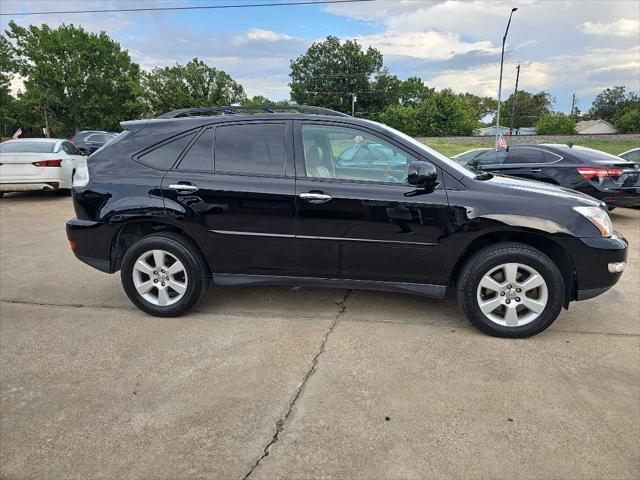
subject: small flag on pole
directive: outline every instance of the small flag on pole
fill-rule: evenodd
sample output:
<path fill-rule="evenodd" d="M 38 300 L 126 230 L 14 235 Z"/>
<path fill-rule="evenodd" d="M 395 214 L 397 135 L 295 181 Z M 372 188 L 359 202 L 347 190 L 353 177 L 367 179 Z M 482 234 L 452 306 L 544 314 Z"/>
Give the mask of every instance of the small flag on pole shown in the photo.
<path fill-rule="evenodd" d="M 23 132 L 23 131 L 20 126 L 13 135 L 12 138 L 13 139 L 18 139 Z"/>
<path fill-rule="evenodd" d="M 502 134 L 501 132 L 496 142 L 496 149 L 504 149 L 506 150 L 508 146 L 506 140 Z"/>

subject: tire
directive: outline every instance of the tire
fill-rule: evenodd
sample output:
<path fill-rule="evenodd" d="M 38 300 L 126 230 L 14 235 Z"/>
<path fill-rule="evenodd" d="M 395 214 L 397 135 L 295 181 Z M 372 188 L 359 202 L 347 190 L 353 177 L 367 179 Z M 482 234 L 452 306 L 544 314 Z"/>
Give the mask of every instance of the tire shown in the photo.
<path fill-rule="evenodd" d="M 129 298 L 140 310 L 151 315 L 162 317 L 172 317 L 179 316 L 191 309 L 205 296 L 209 285 L 210 277 L 209 269 L 206 261 L 195 244 L 183 236 L 172 232 L 163 232 L 144 237 L 129 248 L 124 255 L 121 270 L 121 279 L 124 290 Z M 165 268 L 158 269 L 157 258 L 163 258 L 162 262 Z M 142 259 L 145 266 L 137 262 Z M 161 250 L 161 254 L 153 253 Z"/>
<path fill-rule="evenodd" d="M 458 279 L 458 302 L 467 317 L 473 325 L 483 332 L 496 337 L 515 338 L 525 338 L 541 332 L 550 326 L 558 316 L 564 303 L 565 288 L 562 274 L 552 260 L 540 251 L 527 245 L 513 242 L 505 242 L 485 248 L 474 254 L 465 264 Z M 485 310 L 481 310 L 481 301 Z"/>

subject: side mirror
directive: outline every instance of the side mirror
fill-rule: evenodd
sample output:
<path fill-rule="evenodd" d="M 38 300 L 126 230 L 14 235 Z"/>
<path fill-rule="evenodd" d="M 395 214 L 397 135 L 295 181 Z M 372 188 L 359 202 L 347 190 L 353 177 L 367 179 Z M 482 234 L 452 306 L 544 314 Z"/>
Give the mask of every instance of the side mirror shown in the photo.
<path fill-rule="evenodd" d="M 408 168 L 408 175 L 407 179 L 409 184 L 419 187 L 432 192 L 437 186 L 439 184 L 437 170 L 435 166 L 428 162 L 416 161 L 411 163 Z"/>

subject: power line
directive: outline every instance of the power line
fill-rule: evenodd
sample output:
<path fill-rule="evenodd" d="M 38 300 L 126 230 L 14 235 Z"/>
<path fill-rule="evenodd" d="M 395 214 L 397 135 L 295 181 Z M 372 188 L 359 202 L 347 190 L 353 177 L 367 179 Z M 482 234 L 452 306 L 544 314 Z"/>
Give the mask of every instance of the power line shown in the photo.
<path fill-rule="evenodd" d="M 378 0 L 302 0 L 300 1 L 291 1 L 262 3 L 240 4 L 211 5 L 173 7 L 154 7 L 134 8 L 112 9 L 77 10 L 71 11 L 52 11 L 30 12 L 21 13 L 17 12 L 7 13 L 0 13 L 0 16 L 21 16 L 36 15 L 59 14 L 103 13 L 129 12 L 166 11 L 194 10 L 217 9 L 228 9 L 287 6 L 328 4 L 372 2 Z"/>

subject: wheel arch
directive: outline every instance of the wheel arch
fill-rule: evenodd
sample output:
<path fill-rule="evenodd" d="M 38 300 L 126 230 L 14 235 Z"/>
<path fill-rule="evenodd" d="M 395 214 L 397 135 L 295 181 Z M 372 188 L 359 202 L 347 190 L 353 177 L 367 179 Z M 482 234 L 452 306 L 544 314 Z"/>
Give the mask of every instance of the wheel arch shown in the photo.
<path fill-rule="evenodd" d="M 576 290 L 576 279 L 575 268 L 570 255 L 563 247 L 553 240 L 545 236 L 529 232 L 515 231 L 497 231 L 482 235 L 476 238 L 465 248 L 453 267 L 450 279 L 450 285 L 455 287 L 462 269 L 470 257 L 480 250 L 490 245 L 505 242 L 516 242 L 524 244 L 539 250 L 550 258 L 558 267 L 562 275 L 565 288 L 564 303 L 564 307 L 567 308 L 570 301 L 575 300 Z"/>
<path fill-rule="evenodd" d="M 172 232 L 181 235 L 193 244 L 198 250 L 198 252 L 206 262 L 210 271 L 212 271 L 209 261 L 202 247 L 196 238 L 181 228 L 171 223 L 155 220 L 142 219 L 129 221 L 120 227 L 114 236 L 111 251 L 111 262 L 114 272 L 120 270 L 125 253 L 131 246 L 144 237 L 155 233 L 164 232 Z"/>

